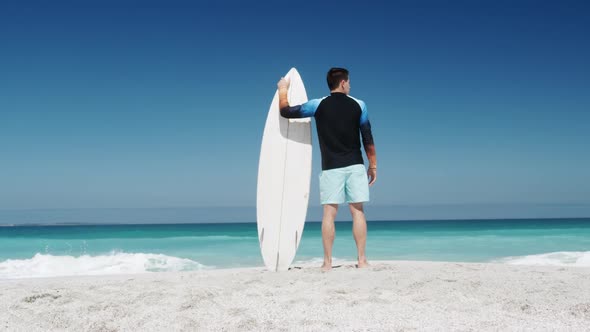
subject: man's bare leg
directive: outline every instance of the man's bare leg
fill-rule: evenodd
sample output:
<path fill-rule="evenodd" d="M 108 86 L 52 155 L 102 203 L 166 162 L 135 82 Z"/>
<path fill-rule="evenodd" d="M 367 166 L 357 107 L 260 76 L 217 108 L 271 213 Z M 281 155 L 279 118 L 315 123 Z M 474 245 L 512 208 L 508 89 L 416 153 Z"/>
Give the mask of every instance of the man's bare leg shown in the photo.
<path fill-rule="evenodd" d="M 322 223 L 322 236 L 324 251 L 324 262 L 322 266 L 322 271 L 329 271 L 332 267 L 332 249 L 335 236 L 335 227 L 334 222 L 337 214 L 338 208 L 338 204 L 325 204 L 324 207 Z"/>
<path fill-rule="evenodd" d="M 366 220 L 363 208 L 363 203 L 350 203 L 349 206 L 353 221 L 353 235 L 357 246 L 358 254 L 358 267 L 361 268 L 368 267 L 369 265 L 366 258 L 365 250 L 367 233 L 367 229 Z"/>

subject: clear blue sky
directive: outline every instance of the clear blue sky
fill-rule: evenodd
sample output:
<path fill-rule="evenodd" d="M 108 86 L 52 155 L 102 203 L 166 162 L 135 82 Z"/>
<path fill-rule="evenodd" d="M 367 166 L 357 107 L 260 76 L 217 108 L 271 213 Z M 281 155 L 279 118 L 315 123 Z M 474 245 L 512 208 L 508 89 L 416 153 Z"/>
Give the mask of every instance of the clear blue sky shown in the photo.
<path fill-rule="evenodd" d="M 346 66 L 351 72 L 352 95 L 366 101 L 377 149 L 379 169 L 378 180 L 372 191 L 373 205 L 418 204 L 590 204 L 590 6 L 583 1 L 450 1 L 395 1 L 385 4 L 357 2 L 339 5 L 335 2 L 219 2 L 200 3 L 165 1 L 7 1 L 0 3 L 0 209 L 254 206 L 259 150 L 266 114 L 279 78 L 294 66 L 300 71 L 310 99 L 328 94 L 324 75 L 331 66 Z M 315 135 L 311 206 L 319 204 L 317 176 L 320 170 L 319 151 Z"/>

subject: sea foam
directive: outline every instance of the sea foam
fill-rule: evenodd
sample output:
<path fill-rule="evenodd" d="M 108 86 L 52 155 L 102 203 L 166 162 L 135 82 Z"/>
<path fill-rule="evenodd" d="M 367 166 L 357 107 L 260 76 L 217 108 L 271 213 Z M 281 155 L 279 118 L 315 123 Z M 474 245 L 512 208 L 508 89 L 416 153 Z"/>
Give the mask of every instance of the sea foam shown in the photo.
<path fill-rule="evenodd" d="M 78 257 L 70 256 L 58 256 L 38 253 L 30 259 L 10 259 L 0 263 L 0 279 L 13 278 L 26 278 L 45 277 L 112 274 L 133 274 L 138 273 L 171 271 L 169 272 L 182 271 L 201 270 L 207 267 L 195 261 L 188 259 L 159 254 L 141 253 L 129 253 L 113 252 L 109 254 L 93 256 L 83 255 Z"/>
<path fill-rule="evenodd" d="M 590 267 L 590 251 L 563 251 L 561 252 L 555 252 L 533 255 L 519 256 L 507 257 L 493 261 L 493 262 L 519 265 L 537 265 L 560 266 Z"/>

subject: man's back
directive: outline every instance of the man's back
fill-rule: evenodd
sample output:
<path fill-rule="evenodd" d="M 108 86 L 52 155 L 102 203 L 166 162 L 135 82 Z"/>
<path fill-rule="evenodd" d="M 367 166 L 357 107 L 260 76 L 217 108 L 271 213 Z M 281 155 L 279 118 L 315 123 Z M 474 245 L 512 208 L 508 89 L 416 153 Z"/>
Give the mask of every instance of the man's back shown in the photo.
<path fill-rule="evenodd" d="M 315 112 L 316 125 L 318 134 L 319 143 L 322 154 L 322 169 L 325 170 L 343 167 L 358 164 L 363 164 L 359 134 L 361 121 L 361 117 L 363 110 L 359 102 L 343 93 L 332 93 L 331 95 L 321 100 Z"/>

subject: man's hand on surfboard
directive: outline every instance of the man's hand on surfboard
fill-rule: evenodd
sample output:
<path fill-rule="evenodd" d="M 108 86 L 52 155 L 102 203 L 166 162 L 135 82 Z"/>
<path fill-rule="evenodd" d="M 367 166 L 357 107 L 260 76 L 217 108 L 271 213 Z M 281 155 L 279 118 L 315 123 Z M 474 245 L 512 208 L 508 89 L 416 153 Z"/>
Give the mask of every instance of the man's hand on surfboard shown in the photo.
<path fill-rule="evenodd" d="M 288 96 L 288 89 L 290 85 L 290 80 L 286 79 L 283 76 L 277 84 L 278 89 L 279 93 L 279 109 L 282 109 L 286 107 L 289 107 Z"/>
<path fill-rule="evenodd" d="M 290 85 L 290 80 L 288 80 L 283 77 L 282 77 L 277 84 L 279 91 L 285 89 L 283 90 L 288 90 L 288 89 Z"/>

